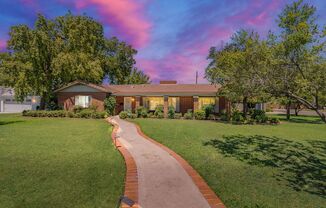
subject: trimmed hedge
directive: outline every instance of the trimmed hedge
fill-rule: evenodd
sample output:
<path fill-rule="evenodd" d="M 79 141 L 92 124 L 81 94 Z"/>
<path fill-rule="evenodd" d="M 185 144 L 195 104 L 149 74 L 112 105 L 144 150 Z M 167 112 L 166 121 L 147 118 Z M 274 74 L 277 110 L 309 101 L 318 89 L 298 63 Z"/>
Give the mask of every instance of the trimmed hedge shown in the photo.
<path fill-rule="evenodd" d="M 73 112 L 74 111 L 56 110 L 51 111 L 41 110 L 24 110 L 22 113 L 23 116 L 34 117 L 60 117 L 79 118 L 88 118 L 99 119 L 108 117 L 106 112 L 99 112 L 89 109 L 82 109 L 84 110 L 80 110 Z"/>
<path fill-rule="evenodd" d="M 205 118 L 205 111 L 201 110 L 195 110 L 194 113 L 194 118 L 197 120 L 204 120 Z"/>

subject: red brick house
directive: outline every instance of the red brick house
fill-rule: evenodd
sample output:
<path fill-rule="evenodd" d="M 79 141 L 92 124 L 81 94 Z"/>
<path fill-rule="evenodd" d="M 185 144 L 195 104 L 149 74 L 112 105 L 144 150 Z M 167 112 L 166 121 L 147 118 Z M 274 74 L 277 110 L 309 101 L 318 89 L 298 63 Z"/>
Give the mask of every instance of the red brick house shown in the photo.
<path fill-rule="evenodd" d="M 177 112 L 186 113 L 188 109 L 196 110 L 207 104 L 214 104 L 216 113 L 217 113 L 226 108 L 226 101 L 224 97 L 217 97 L 216 94 L 219 89 L 219 86 L 208 84 L 179 84 L 175 81 L 162 81 L 158 84 L 120 85 L 97 85 L 80 81 L 75 81 L 55 91 L 57 94 L 58 100 L 58 104 L 67 110 L 71 110 L 75 106 L 89 107 L 91 105 L 97 106 L 98 110 L 104 110 L 104 100 L 106 97 L 111 95 L 116 97 L 116 114 L 124 110 L 130 110 L 134 112 L 138 106 L 143 106 L 152 111 L 154 111 L 157 105 L 163 105 L 165 114 L 168 112 L 168 106 L 174 106 Z"/>

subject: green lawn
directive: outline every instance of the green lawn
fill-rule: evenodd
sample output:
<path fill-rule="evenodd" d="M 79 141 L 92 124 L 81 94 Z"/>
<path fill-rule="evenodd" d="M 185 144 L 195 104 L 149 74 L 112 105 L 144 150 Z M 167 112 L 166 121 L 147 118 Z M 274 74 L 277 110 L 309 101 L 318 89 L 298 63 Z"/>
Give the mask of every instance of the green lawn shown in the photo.
<path fill-rule="evenodd" d="M 18 115 L 2 115 L 0 117 L 0 208 L 20 207 L 47 208 L 70 207 L 82 208 L 91 207 L 114 207 L 119 196 L 123 191 L 125 168 L 123 159 L 113 146 L 110 139 L 111 128 L 104 120 L 56 118 L 25 118 Z"/>
<path fill-rule="evenodd" d="M 319 119 L 307 118 L 309 123 L 302 123 L 303 118 L 292 122 L 285 122 L 277 126 L 265 125 L 237 125 L 207 121 L 183 120 L 135 119 L 135 122 L 139 124 L 146 134 L 180 154 L 200 173 L 210 186 L 219 196 L 228 208 L 270 208 L 274 207 L 283 208 L 301 207 L 317 208 L 326 207 L 326 125 L 315 122 L 309 122 Z"/>

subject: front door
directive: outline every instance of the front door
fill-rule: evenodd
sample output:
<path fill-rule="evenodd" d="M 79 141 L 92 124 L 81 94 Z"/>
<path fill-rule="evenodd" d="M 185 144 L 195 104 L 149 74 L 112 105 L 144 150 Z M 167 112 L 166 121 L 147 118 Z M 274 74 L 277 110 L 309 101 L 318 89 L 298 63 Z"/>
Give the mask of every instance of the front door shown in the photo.
<path fill-rule="evenodd" d="M 131 111 L 132 109 L 132 97 L 124 97 L 124 111 Z"/>

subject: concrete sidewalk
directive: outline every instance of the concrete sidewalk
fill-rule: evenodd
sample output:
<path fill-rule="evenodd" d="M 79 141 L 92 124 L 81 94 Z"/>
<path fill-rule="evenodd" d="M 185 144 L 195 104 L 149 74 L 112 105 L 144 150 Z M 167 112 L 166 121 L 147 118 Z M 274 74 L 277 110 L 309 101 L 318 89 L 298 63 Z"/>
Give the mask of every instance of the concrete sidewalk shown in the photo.
<path fill-rule="evenodd" d="M 129 122 L 122 120 L 118 117 L 115 117 L 110 120 L 119 126 L 117 133 L 119 142 L 130 152 L 136 163 L 138 174 L 138 203 L 140 208 L 209 208 L 211 207 L 191 178 L 177 160 L 159 146 L 151 142 L 139 134 L 135 125 Z"/>

